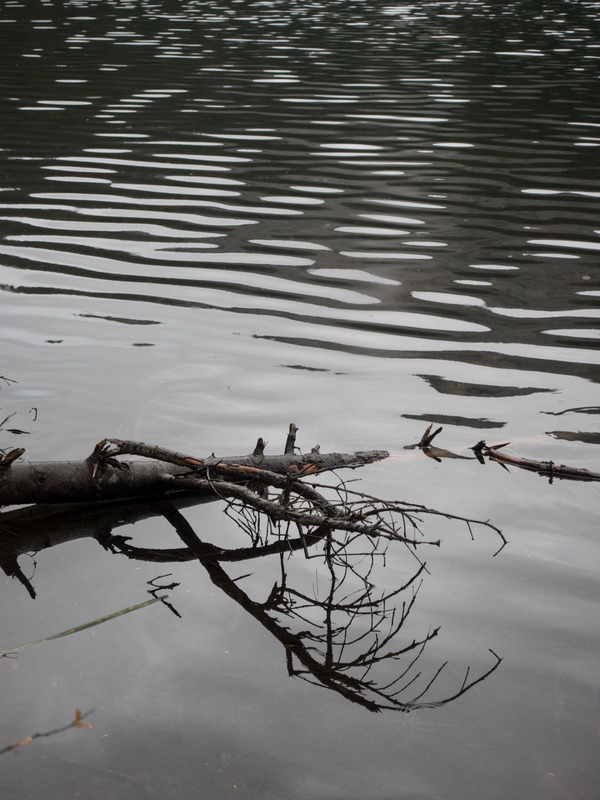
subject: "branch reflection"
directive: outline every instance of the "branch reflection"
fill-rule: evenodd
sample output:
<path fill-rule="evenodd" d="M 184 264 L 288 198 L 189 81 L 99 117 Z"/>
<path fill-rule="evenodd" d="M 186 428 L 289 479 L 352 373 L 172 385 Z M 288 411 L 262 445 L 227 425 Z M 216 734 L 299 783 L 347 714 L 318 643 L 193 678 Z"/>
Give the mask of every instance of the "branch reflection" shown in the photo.
<path fill-rule="evenodd" d="M 493 663 L 488 671 L 471 678 L 468 668 L 460 686 L 451 694 L 438 698 L 433 698 L 434 686 L 447 664 L 443 663 L 429 676 L 424 676 L 418 665 L 427 645 L 438 635 L 439 627 L 418 638 L 402 639 L 401 634 L 416 601 L 425 566 L 422 562 L 400 588 L 378 593 L 374 579 L 375 562 L 386 558 L 380 540 L 346 535 L 343 539 L 335 538 L 327 525 L 291 538 L 271 521 L 269 534 L 258 530 L 259 517 L 249 523 L 248 509 L 241 504 L 230 504 L 228 511 L 253 540 L 252 547 L 223 549 L 201 539 L 178 509 L 164 503 L 162 513 L 177 532 L 187 549 L 183 551 L 164 551 L 164 561 L 197 559 L 208 574 L 212 582 L 269 631 L 284 647 L 288 674 L 329 689 L 373 712 L 386 709 L 404 711 L 442 706 L 460 697 L 495 671 L 502 660 L 492 650 Z M 278 555 L 278 577 L 266 598 L 258 600 L 240 586 L 241 580 L 232 578 L 223 566 L 223 562 L 238 562 Z M 321 552 L 309 556 L 319 561 L 312 594 L 290 583 L 288 566 L 292 552 L 302 550 L 306 555 L 320 544 Z M 135 547 L 121 537 L 112 537 L 110 546 L 131 558 L 155 561 L 162 560 L 161 551 Z M 396 664 L 392 677 L 388 668 L 392 661 Z"/>
<path fill-rule="evenodd" d="M 182 495 L 158 502 L 106 503 L 103 508 L 84 506 L 75 508 L 25 509 L 0 514 L 0 566 L 24 585 L 31 597 L 35 597 L 35 589 L 19 567 L 18 558 L 22 553 L 38 551 L 75 538 L 93 537 L 107 550 L 138 560 L 167 564 L 197 560 L 214 584 L 258 622 L 283 646 L 288 674 L 337 693 L 348 700 L 374 712 L 386 709 L 401 711 L 442 706 L 453 701 L 490 676 L 502 661 L 492 650 L 493 663 L 487 671 L 473 677 L 468 670 L 454 690 L 435 697 L 438 682 L 447 662 L 433 667 L 419 667 L 427 647 L 438 634 L 439 628 L 430 629 L 422 636 L 409 635 L 407 622 L 415 607 L 425 568 L 411 547 L 404 543 L 415 558 L 415 568 L 398 589 L 377 588 L 384 573 L 387 540 L 333 529 L 328 525 L 309 527 L 269 518 L 239 501 L 229 501 L 225 511 L 251 541 L 248 547 L 222 548 L 200 538 L 179 509 L 196 504 L 199 498 Z M 129 538 L 115 532 L 119 527 L 154 516 L 164 516 L 181 540 L 183 547 L 160 549 L 134 546 Z M 268 592 L 252 586 L 251 576 L 231 577 L 232 564 L 260 559 L 275 566 L 275 579 Z M 305 558 L 309 558 L 311 569 L 309 578 Z M 166 603 L 173 612 L 178 613 L 171 603 Z"/>

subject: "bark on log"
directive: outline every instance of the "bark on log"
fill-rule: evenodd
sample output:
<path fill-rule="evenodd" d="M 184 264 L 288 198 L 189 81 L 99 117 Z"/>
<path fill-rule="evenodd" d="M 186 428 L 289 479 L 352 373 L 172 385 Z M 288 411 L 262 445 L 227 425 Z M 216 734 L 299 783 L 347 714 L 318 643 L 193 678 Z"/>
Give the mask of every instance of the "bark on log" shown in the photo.
<path fill-rule="evenodd" d="M 298 477 L 302 475 L 344 468 L 355 468 L 389 457 L 386 451 L 369 451 L 350 454 L 337 453 L 321 454 L 316 450 L 304 455 L 291 453 L 269 456 L 263 454 L 200 459 L 137 443 L 107 440 L 117 446 L 119 452 L 155 456 L 151 461 L 116 461 L 113 457 L 101 458 L 97 453 L 84 461 L 52 462 L 15 462 L 0 470 L 0 506 L 36 503 L 71 503 L 161 495 L 184 489 L 188 491 L 192 488 L 190 478 L 200 473 L 203 478 L 219 465 L 242 466 Z M 178 476 L 186 476 L 185 485 L 178 486 Z M 252 475 L 244 475 L 244 481 L 250 479 Z"/>
<path fill-rule="evenodd" d="M 509 455 L 500 449 L 507 446 L 510 442 L 489 446 L 482 440 L 471 448 L 482 464 L 484 456 L 504 466 L 511 465 L 549 477 L 550 481 L 554 478 L 587 481 L 600 481 L 600 473 L 581 468 L 558 464 L 553 461 L 542 461 Z"/>
<path fill-rule="evenodd" d="M 492 447 L 488 447 L 486 454 L 490 459 L 502 464 L 508 464 L 552 478 L 568 479 L 586 481 L 600 481 L 600 473 L 591 471 L 584 468 L 580 468 L 557 464 L 552 461 L 539 461 L 521 457 L 511 456 Z"/>

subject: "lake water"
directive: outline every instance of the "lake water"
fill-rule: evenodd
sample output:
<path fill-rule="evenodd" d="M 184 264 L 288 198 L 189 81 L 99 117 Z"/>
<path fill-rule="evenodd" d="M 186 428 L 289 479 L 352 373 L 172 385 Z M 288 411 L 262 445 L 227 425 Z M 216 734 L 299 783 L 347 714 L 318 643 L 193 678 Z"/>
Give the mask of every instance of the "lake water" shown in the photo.
<path fill-rule="evenodd" d="M 443 537 L 441 549 L 419 550 L 428 567 L 396 649 L 440 628 L 414 665 L 404 699 L 411 702 L 447 661 L 420 708 L 373 713 L 336 692 L 288 675 L 283 644 L 218 586 L 198 563 L 148 563 L 107 552 L 90 536 L 49 547 L 44 525 L 36 551 L 19 556 L 19 566 L 38 594 L 33 601 L 21 583 L 2 575 L 1 651 L 33 642 L 149 600 L 147 581 L 171 571 L 169 597 L 181 619 L 160 602 L 0 660 L 0 746 L 66 725 L 79 707 L 95 728 L 54 734 L 1 756 L 3 794 L 11 798 L 250 798 L 258 800 L 441 800 L 597 798 L 599 781 L 600 595 L 599 484 L 557 481 L 475 460 L 469 448 L 479 440 L 509 442 L 511 454 L 599 471 L 600 156 L 600 5 L 594 2 L 342 2 L 244 1 L 4 2 L 0 14 L 0 232 L 1 375 L 19 382 L 1 386 L 2 447 L 24 446 L 29 460 L 82 459 L 106 435 L 141 440 L 199 455 L 250 452 L 259 435 L 280 453 L 290 420 L 299 425 L 298 445 L 323 451 L 390 450 L 391 458 L 352 474 L 360 490 L 496 523 L 510 542 L 500 554 L 494 533 L 439 519 L 423 520 L 425 537 Z M 217 503 L 183 511 L 202 540 L 239 547 L 247 543 Z M 258 602 L 264 602 L 281 572 L 277 557 L 226 567 Z M 417 564 L 405 548 L 393 545 L 371 575 L 380 594 L 406 583 Z M 138 547 L 178 547 L 172 527 L 157 517 L 117 530 Z M 326 586 L 327 569 L 301 552 L 289 559 L 290 579 L 309 596 Z M 429 459 L 413 446 L 430 422 L 444 427 L 435 444 L 469 459 Z M 495 666 L 494 652 L 503 660 L 489 676 L 452 702 L 438 703 Z M 381 686 L 410 666 L 406 661 L 381 663 Z"/>

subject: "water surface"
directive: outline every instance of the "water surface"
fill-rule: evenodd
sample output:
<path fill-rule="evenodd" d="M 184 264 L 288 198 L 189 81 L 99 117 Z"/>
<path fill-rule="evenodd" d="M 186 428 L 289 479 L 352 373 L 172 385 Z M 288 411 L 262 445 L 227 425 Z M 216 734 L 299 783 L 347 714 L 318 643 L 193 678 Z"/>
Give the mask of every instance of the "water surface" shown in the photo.
<path fill-rule="evenodd" d="M 281 645 L 210 582 L 197 563 L 175 564 L 172 600 L 183 619 L 159 604 L 0 661 L 3 705 L 0 745 L 66 723 L 76 708 L 95 708 L 93 729 L 42 739 L 3 760 L 10 797 L 150 797 L 361 798 L 595 797 L 598 783 L 597 517 L 599 493 L 595 484 L 558 482 L 465 459 L 435 461 L 410 448 L 431 422 L 444 426 L 438 444 L 464 457 L 478 440 L 510 441 L 513 454 L 598 470 L 599 211 L 597 90 L 599 9 L 594 2 L 507 3 L 438 2 L 401 5 L 373 2 L 5 3 L 0 17 L 1 87 L 0 299 L 3 352 L 0 374 L 18 381 L 1 389 L 4 448 L 26 445 L 29 459 L 84 458 L 104 435 L 139 439 L 198 454 L 248 452 L 261 435 L 279 452 L 292 419 L 304 450 L 388 449 L 392 457 L 363 471 L 363 491 L 422 503 L 498 523 L 510 542 L 498 557 L 495 537 L 434 521 L 430 530 L 445 541 L 433 552 L 405 634 L 409 638 L 442 626 L 418 665 L 426 677 L 448 660 L 438 696 L 455 692 L 468 668 L 481 675 L 501 656 L 496 672 L 461 698 L 442 707 L 373 714 L 328 691 L 288 677 Z M 18 560 L 38 593 L 34 602 L 18 582 L 5 578 L 1 650 L 56 633 L 148 599 L 146 582 L 169 569 L 105 553 L 94 539 L 81 539 Z M 217 505 L 184 512 L 208 541 L 235 541 L 236 532 Z M 152 519 L 123 531 L 141 546 L 178 546 L 165 520 Z M 391 550 L 376 579 L 383 588 L 401 586 L 414 565 L 400 548 Z M 279 574 L 277 563 L 252 564 L 254 588 L 267 594 Z M 294 574 L 306 588 L 315 583 L 316 562 L 294 556 Z"/>

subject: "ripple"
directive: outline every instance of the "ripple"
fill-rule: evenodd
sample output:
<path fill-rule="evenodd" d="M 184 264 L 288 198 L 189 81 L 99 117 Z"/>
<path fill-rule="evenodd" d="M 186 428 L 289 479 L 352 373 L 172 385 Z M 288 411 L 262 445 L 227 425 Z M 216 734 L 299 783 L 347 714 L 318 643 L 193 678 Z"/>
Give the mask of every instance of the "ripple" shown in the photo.
<path fill-rule="evenodd" d="M 488 271 L 508 272 L 506 271 L 518 271 L 520 267 L 514 266 L 494 264 L 469 264 L 469 268 Z"/>
<path fill-rule="evenodd" d="M 83 163 L 110 164 L 126 167 L 140 167 L 152 169 L 168 169 L 189 171 L 200 167 L 205 170 L 220 171 L 230 171 L 227 167 L 216 166 L 211 163 L 204 163 L 200 164 L 191 157 L 186 157 L 186 164 L 181 164 L 176 161 L 169 161 L 165 162 L 103 157 L 63 156 L 58 159 L 65 162 Z M 219 158 L 211 159 L 207 157 L 204 161 L 219 161 Z M 247 161 L 250 159 L 234 159 L 237 161 Z"/>
<path fill-rule="evenodd" d="M 574 240 L 548 239 L 536 239 L 534 240 L 528 240 L 528 244 L 546 245 L 554 247 L 560 247 L 600 251 L 600 242 L 586 242 Z"/>
<path fill-rule="evenodd" d="M 304 191 L 313 193 L 332 194 L 339 194 L 344 193 L 344 189 L 340 188 L 332 187 L 317 186 L 297 185 L 291 185 L 290 188 L 297 191 Z"/>
<path fill-rule="evenodd" d="M 369 119 L 375 121 L 413 122 L 420 123 L 445 123 L 451 121 L 446 117 L 422 116 L 405 116 L 395 115 L 373 114 L 347 114 L 346 116 L 350 118 L 363 119 Z"/>
<path fill-rule="evenodd" d="M 534 253 L 536 252 L 528 254 L 538 258 L 547 258 L 567 260 L 579 260 L 582 256 L 572 254 L 547 252 L 543 253 Z"/>
<path fill-rule="evenodd" d="M 581 338 L 597 340 L 600 339 L 600 329 L 552 329 L 550 330 L 544 330 L 540 332 L 543 334 L 580 339 Z"/>
<path fill-rule="evenodd" d="M 310 259 L 281 255 L 264 255 L 249 253 L 206 253 L 199 250 L 202 245 L 195 242 L 185 253 L 179 253 L 182 245 L 172 244 L 170 250 L 164 254 L 157 248 L 151 250 L 152 258 L 159 260 L 180 260 L 188 262 L 191 269 L 197 263 L 207 264 L 216 263 L 231 265 L 299 267 L 311 266 L 315 263 Z M 38 260 L 42 263 L 62 264 L 74 266 L 78 264 L 102 264 L 122 273 L 124 262 L 88 256 L 74 252 L 35 248 L 36 247 L 20 248 L 0 244 L 0 252 L 29 260 Z M 146 251 L 143 242 L 132 242 L 129 249 L 124 242 L 121 249 L 119 240 L 106 240 L 107 249 L 122 250 L 126 252 L 150 254 L 150 250 Z M 49 242 L 69 244 L 68 237 L 54 237 L 59 241 Z M 79 236 L 73 243 L 85 245 Z M 129 264 L 127 268 L 139 268 L 140 265 Z M 95 247 L 93 240 L 89 246 Z"/>
<path fill-rule="evenodd" d="M 278 141 L 282 139 L 282 137 L 278 135 L 259 133 L 251 133 L 249 132 L 244 134 L 222 133 L 217 134 L 213 133 L 203 133 L 202 136 L 210 138 L 217 138 L 223 140 L 246 141 Z"/>
<path fill-rule="evenodd" d="M 161 225 L 136 223 L 132 222 L 112 222 L 104 223 L 96 221 L 83 222 L 70 220 L 45 218 L 39 217 L 0 216 L 0 220 L 14 222 L 25 225 L 53 230 L 63 230 L 83 232 L 103 232 L 124 233 L 133 232 L 157 237 L 204 238 L 219 238 L 225 235 L 214 232 L 181 230 Z"/>
<path fill-rule="evenodd" d="M 438 204 L 434 204 L 414 201 L 410 201 L 386 199 L 376 199 L 368 199 L 367 202 L 376 203 L 397 207 L 403 207 L 419 209 L 424 209 L 439 210 L 447 207 Z"/>
<path fill-rule="evenodd" d="M 272 240 L 250 239 L 248 242 L 262 246 L 291 249 L 314 250 L 331 250 L 327 246 L 317 243 L 294 240 Z"/>
<path fill-rule="evenodd" d="M 48 105 L 57 107 L 66 108 L 70 106 L 87 106 L 92 105 L 91 101 L 62 100 L 38 100 L 37 102 L 41 105 Z"/>
<path fill-rule="evenodd" d="M 358 215 L 362 218 L 380 222 L 404 225 L 421 225 L 426 223 L 422 220 L 395 215 L 385 214 L 372 214 L 362 213 Z"/>
<path fill-rule="evenodd" d="M 339 143 L 329 144 L 325 143 L 320 145 L 322 148 L 340 150 L 372 151 L 385 149 L 382 146 L 376 145 L 352 143 Z"/>
<path fill-rule="evenodd" d="M 245 186 L 245 182 L 240 180 L 236 180 L 219 176 L 195 175 L 189 176 L 191 175 L 182 176 L 184 175 L 165 175 L 163 179 L 186 183 L 197 183 L 221 186 L 232 186 L 241 187 Z M 234 193 L 239 195 L 239 192 Z"/>
<path fill-rule="evenodd" d="M 19 198 L 30 192 L 27 203 L 7 205 L 2 220 L 6 228 L 5 245 L 21 248 L 2 255 L 32 266 L 39 256 L 41 271 L 76 283 L 78 292 L 107 291 L 107 273 L 115 260 L 120 293 L 143 294 L 144 302 L 193 303 L 277 318 L 281 333 L 293 322 L 299 337 L 308 328 L 344 329 L 355 343 L 364 330 L 392 340 L 391 351 L 405 353 L 406 330 L 415 352 L 431 352 L 433 331 L 442 329 L 430 315 L 403 318 L 433 303 L 455 338 L 487 335 L 487 327 L 465 330 L 463 321 L 479 326 L 482 312 L 493 322 L 492 342 L 465 340 L 469 354 L 500 352 L 498 341 L 534 348 L 540 346 L 539 319 L 572 318 L 574 326 L 598 318 L 589 308 L 596 294 L 577 292 L 579 277 L 566 274 L 570 263 L 592 276 L 598 194 L 582 145 L 598 145 L 598 125 L 583 100 L 586 83 L 570 69 L 558 75 L 556 59 L 572 58 L 578 47 L 568 36 L 561 51 L 511 41 L 504 30 L 488 52 L 548 54 L 539 73 L 534 58 L 499 57 L 491 85 L 472 80 L 485 48 L 469 34 L 470 8 L 404 7 L 386 18 L 387 29 L 370 29 L 362 12 L 332 16 L 322 6 L 299 8 L 298 13 L 247 10 L 240 16 L 220 7 L 201 11 L 202 31 L 195 11 L 185 6 L 175 28 L 149 11 L 143 32 L 134 28 L 131 13 L 95 43 L 87 34 L 69 40 L 82 49 L 77 68 L 69 62 L 47 90 L 24 93 L 14 105 L 61 107 L 39 127 L 52 126 L 53 139 L 38 131 L 36 156 L 51 191 L 43 191 L 34 165 L 14 167 L 12 174 L 28 169 Z M 105 55 L 121 41 L 141 43 L 137 75 L 119 58 Z M 542 84 L 551 87 L 552 103 L 544 111 L 533 102 Z M 552 348 L 558 362 L 569 361 L 574 350 L 565 336 L 565 347 Z M 558 99 L 567 74 L 571 93 L 567 114 Z M 98 68 L 107 88 L 100 101 L 95 94 Z M 475 295 L 483 286 L 494 307 Z M 352 65 L 365 55 L 361 77 Z M 94 47 L 102 48 L 102 59 L 94 61 Z M 367 304 L 369 317 L 354 313 Z M 83 71 L 88 61 L 94 65 L 94 74 Z M 88 148 L 91 135 L 102 146 Z M 65 278 L 61 258 L 73 274 Z M 552 297 L 546 290 L 549 282 L 557 287 Z"/>
<path fill-rule="evenodd" d="M 301 326 L 295 331 L 293 325 L 285 337 L 279 329 L 264 337 L 287 341 L 314 348 L 330 348 L 347 352 L 381 357 L 408 354 L 436 354 L 440 358 L 451 360 L 459 356 L 480 365 L 480 358 L 489 353 L 490 363 L 496 364 L 499 355 L 511 360 L 513 368 L 527 368 L 527 364 L 546 364 L 550 370 L 554 364 L 564 369 L 567 364 L 582 365 L 587 372 L 591 364 L 600 365 L 600 355 L 597 349 L 569 348 L 518 343 L 492 343 L 451 341 L 405 335 L 400 336 L 383 332 L 361 331 L 359 339 L 353 329 L 334 328 L 314 325 L 308 333 Z"/>
<path fill-rule="evenodd" d="M 159 184 L 151 184 L 116 182 L 112 181 L 112 188 L 119 190 L 147 192 L 158 195 L 167 194 L 173 196 L 179 195 L 193 197 L 239 197 L 242 192 L 215 188 L 210 188 L 184 187 Z"/>
<path fill-rule="evenodd" d="M 577 309 L 557 310 L 551 311 L 545 310 L 500 308 L 489 307 L 488 310 L 492 313 L 513 318 L 524 319 L 539 319 L 562 318 L 600 318 L 600 309 Z"/>
<path fill-rule="evenodd" d="M 184 160 L 194 165 L 198 162 L 206 163 L 219 162 L 235 164 L 247 163 L 252 160 L 245 157 L 221 155 L 178 153 L 157 153 L 153 155 L 157 158 L 162 158 L 180 160 Z"/>
<path fill-rule="evenodd" d="M 522 51 L 496 51 L 496 55 L 506 56 L 527 57 L 543 57 L 545 54 L 537 50 L 526 50 Z"/>
<path fill-rule="evenodd" d="M 484 300 L 470 296 L 449 294 L 450 293 L 434 292 L 414 291 L 410 293 L 415 299 L 430 302 L 440 303 L 453 305 L 472 306 L 485 306 Z"/>
<path fill-rule="evenodd" d="M 352 258 L 377 259 L 388 260 L 428 260 L 432 259 L 432 256 L 424 254 L 405 253 L 378 251 L 340 251 L 340 255 Z"/>
<path fill-rule="evenodd" d="M 157 242 L 137 240 L 128 240 L 121 238 L 104 238 L 80 235 L 76 237 L 70 236 L 46 235 L 17 235 L 13 236 L 7 236 L 5 240 L 19 242 L 70 245 L 76 249 L 80 247 L 102 250 L 109 250 L 120 251 L 145 258 L 158 260 L 187 259 L 175 251 L 187 245 L 176 242 Z M 195 250 L 217 248 L 217 244 L 202 242 L 195 242 L 189 246 Z"/>
<path fill-rule="evenodd" d="M 356 306 L 377 304 L 377 300 L 365 294 L 338 287 L 311 285 L 246 270 L 212 270 L 203 266 L 200 271 L 194 263 L 184 267 L 179 265 L 170 269 L 168 278 L 161 273 L 150 275 L 144 265 L 116 259 L 36 248 L 23 249 L 0 244 L 0 253 L 26 260 L 60 267 L 55 273 L 33 267 L 27 273 L 15 268 L 12 272 L 12 287 L 54 287 L 58 293 L 66 290 L 91 293 L 110 289 L 111 281 L 119 280 L 114 290 L 126 288 L 129 294 L 140 299 L 155 297 L 162 302 L 174 299 L 206 306 L 252 308 L 298 314 L 302 313 L 305 317 L 320 315 L 338 319 L 352 319 L 356 309 L 348 314 L 335 306 L 323 308 L 293 301 L 289 297 L 298 296 L 305 297 L 308 289 L 311 297 L 333 304 Z M 265 261 L 258 263 L 244 258 L 244 254 L 228 254 L 221 262 L 233 266 L 265 266 Z M 207 291 L 211 284 L 228 287 L 227 292 L 220 289 Z M 367 315 L 364 319 L 374 321 L 378 318 Z M 280 296 L 268 297 L 265 292 Z M 10 268 L 3 268 L 8 276 Z M 161 294 L 155 294 L 159 285 Z"/>
<path fill-rule="evenodd" d="M 365 152 L 357 147 L 354 151 L 341 149 L 339 150 L 328 150 L 324 152 L 316 151 L 311 153 L 312 156 L 325 157 L 331 157 L 343 159 L 352 159 L 352 163 L 365 166 L 377 166 L 381 165 L 394 166 L 404 166 L 395 161 L 384 161 L 363 160 L 357 161 L 353 159 L 364 159 Z"/>
<path fill-rule="evenodd" d="M 307 271 L 311 274 L 322 277 L 336 279 L 340 280 L 366 282 L 387 285 L 394 285 L 399 286 L 402 282 L 374 275 L 363 270 L 345 269 L 312 268 Z"/>
<path fill-rule="evenodd" d="M 355 225 L 348 225 L 334 228 L 338 232 L 349 233 L 366 236 L 392 236 L 396 237 L 410 234 L 408 233 L 410 232 L 397 229 L 378 227 L 371 227 Z"/>
<path fill-rule="evenodd" d="M 450 142 L 433 142 L 431 147 L 452 148 L 456 149 L 461 148 L 472 148 L 476 146 L 472 143 Z"/>
<path fill-rule="evenodd" d="M 201 205 L 206 208 L 207 204 L 197 200 L 182 200 L 170 198 L 141 198 L 113 195 L 95 195 L 39 193 L 35 193 L 30 196 L 40 199 L 61 200 L 70 200 L 82 202 L 93 202 L 106 203 L 107 209 L 92 208 L 74 209 L 80 213 L 84 213 L 89 215 L 108 216 L 118 215 L 141 218 L 180 219 L 198 225 L 204 225 L 220 227 L 232 227 L 251 224 L 256 224 L 256 220 L 251 220 L 194 214 L 173 214 L 163 210 L 165 206 L 186 207 Z M 132 205 L 157 206 L 160 210 L 149 212 L 127 208 L 120 209 L 111 207 L 120 203 L 127 206 Z"/>
<path fill-rule="evenodd" d="M 184 195 L 188 197 L 235 195 L 239 197 L 239 192 L 229 192 L 217 190 L 205 190 L 157 185 L 118 183 L 112 182 L 112 188 L 162 195 L 163 194 L 171 196 L 167 203 L 176 205 L 178 201 L 173 199 L 173 195 Z M 195 199 L 192 205 L 228 211 L 233 211 L 259 215 L 293 216 L 302 214 L 302 211 L 287 208 L 263 206 L 257 204 L 249 206 Z M 187 206 L 191 201 L 184 201 Z M 160 199 L 153 202 L 161 203 Z"/>
<path fill-rule="evenodd" d="M 404 245 L 414 246 L 436 248 L 446 247 L 449 245 L 447 243 L 427 240 L 413 240 L 415 239 L 403 242 Z"/>
<path fill-rule="evenodd" d="M 296 196 L 274 195 L 269 196 L 264 196 L 260 197 L 261 201 L 268 202 L 289 204 L 296 205 L 310 205 L 314 206 L 321 205 L 326 201 L 320 198 L 316 198 Z"/>
<path fill-rule="evenodd" d="M 102 184 L 111 184 L 111 180 L 98 177 L 73 175 L 63 176 L 51 175 L 53 176 L 46 176 L 46 180 L 67 183 Z"/>

